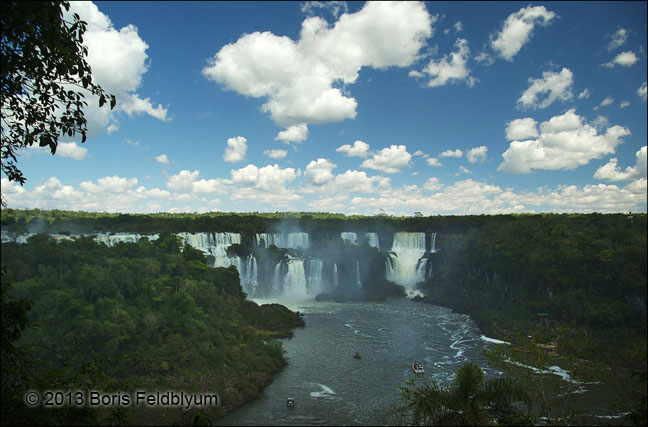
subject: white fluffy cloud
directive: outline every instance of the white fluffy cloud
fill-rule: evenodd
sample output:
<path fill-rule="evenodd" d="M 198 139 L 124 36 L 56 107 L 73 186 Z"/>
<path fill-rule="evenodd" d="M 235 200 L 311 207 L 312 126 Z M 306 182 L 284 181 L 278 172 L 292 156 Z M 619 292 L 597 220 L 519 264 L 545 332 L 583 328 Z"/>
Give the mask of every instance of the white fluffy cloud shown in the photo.
<path fill-rule="evenodd" d="M 581 99 L 587 99 L 590 97 L 590 93 L 589 89 L 585 89 L 580 93 L 578 94 L 578 98 Z"/>
<path fill-rule="evenodd" d="M 472 88 L 477 80 L 470 76 L 470 72 L 467 67 L 467 63 L 470 56 L 470 51 L 467 39 L 459 38 L 455 44 L 456 51 L 436 61 L 433 58 L 421 72 L 415 71 L 411 71 L 409 75 L 416 77 L 431 77 L 427 84 L 428 87 L 437 87 L 452 83 L 464 81 Z"/>
<path fill-rule="evenodd" d="M 246 138 L 241 136 L 236 137 L 228 138 L 226 147 L 223 156 L 223 160 L 227 162 L 234 163 L 239 162 L 244 160 L 247 150 Z"/>
<path fill-rule="evenodd" d="M 412 156 L 408 153 L 405 145 L 391 145 L 390 147 L 384 148 L 362 163 L 360 167 L 374 169 L 385 173 L 392 174 L 400 172 L 404 168 L 409 167 Z"/>
<path fill-rule="evenodd" d="M 463 155 L 463 151 L 460 149 L 456 149 L 454 150 L 447 150 L 439 154 L 439 157 L 448 157 L 461 158 Z"/>
<path fill-rule="evenodd" d="M 628 35 L 628 31 L 620 26 L 615 33 L 606 35 L 606 39 L 607 38 L 611 39 L 607 46 L 608 50 L 613 50 L 620 47 L 627 41 Z"/>
<path fill-rule="evenodd" d="M 426 161 L 428 164 L 429 165 L 435 167 L 442 166 L 441 162 L 436 158 L 427 158 Z"/>
<path fill-rule="evenodd" d="M 631 51 L 626 51 L 617 55 L 614 59 L 607 63 L 602 64 L 603 67 L 611 68 L 617 65 L 623 66 L 625 67 L 629 67 L 635 64 L 638 60 L 637 56 Z"/>
<path fill-rule="evenodd" d="M 348 144 L 343 145 L 337 148 L 335 151 L 345 153 L 345 156 L 350 157 L 358 157 L 365 158 L 369 153 L 369 144 L 366 143 L 360 140 L 356 140 L 352 146 Z"/>
<path fill-rule="evenodd" d="M 155 161 L 162 164 L 169 164 L 170 162 L 166 154 L 161 154 L 155 157 Z"/>
<path fill-rule="evenodd" d="M 610 159 L 608 163 L 598 168 L 594 175 L 595 178 L 615 182 L 626 180 L 634 180 L 647 177 L 647 147 L 643 146 L 640 150 L 636 152 L 636 158 L 637 158 L 635 166 L 627 167 L 624 172 L 620 170 L 617 163 L 618 162 L 617 158 Z"/>
<path fill-rule="evenodd" d="M 273 165 L 269 165 L 259 168 L 253 164 L 249 164 L 243 168 L 236 170 L 231 170 L 232 183 L 247 187 L 253 187 L 264 191 L 271 192 L 275 191 L 280 192 L 285 189 L 285 185 L 295 179 L 300 173 L 291 168 L 282 169 L 277 164 Z"/>
<path fill-rule="evenodd" d="M 315 185 L 322 185 L 327 183 L 334 179 L 332 170 L 337 166 L 331 162 L 327 159 L 320 158 L 315 161 L 311 161 L 307 166 L 305 170 L 304 175 L 307 179 Z"/>
<path fill-rule="evenodd" d="M 341 193 L 345 194 L 356 193 L 375 193 L 385 191 L 389 191 L 391 188 L 389 178 L 381 176 L 375 176 L 369 177 L 364 171 L 348 170 L 341 174 L 330 176 L 324 171 L 322 178 L 324 182 L 319 185 L 309 185 L 299 190 L 304 193 L 319 193 L 326 194 Z"/>
<path fill-rule="evenodd" d="M 638 88 L 637 93 L 638 96 L 643 99 L 644 102 L 646 102 L 647 98 L 647 82 L 643 82 L 641 86 Z"/>
<path fill-rule="evenodd" d="M 279 132 L 275 140 L 280 140 L 287 144 L 292 143 L 300 143 L 304 141 L 308 138 L 308 129 L 307 125 L 303 124 L 296 125 L 290 126 L 284 130 Z"/>
<path fill-rule="evenodd" d="M 435 181 L 431 181 L 433 194 L 427 196 L 415 191 L 408 191 L 404 188 L 381 194 L 375 197 L 353 197 L 349 204 L 370 214 L 377 208 L 401 214 L 411 215 L 415 211 L 421 211 L 424 215 L 443 214 L 490 214 L 536 212 L 602 212 L 611 213 L 623 211 L 641 211 L 646 202 L 646 179 L 639 179 L 623 187 L 612 185 L 559 186 L 554 188 L 540 188 L 534 192 L 517 192 L 469 179 L 435 190 Z"/>
<path fill-rule="evenodd" d="M 70 19 L 73 13 L 78 13 L 82 20 L 88 23 L 87 31 L 84 35 L 84 44 L 88 49 L 87 63 L 92 67 L 93 80 L 117 98 L 116 110 L 124 112 L 130 116 L 143 113 L 148 114 L 160 120 L 167 120 L 167 109 L 158 104 L 157 106 L 148 98 L 142 99 L 137 91 L 148 68 L 146 51 L 149 46 L 139 35 L 136 27 L 130 24 L 118 30 L 114 27 L 108 16 L 99 11 L 98 7 L 93 2 L 70 2 L 70 12 L 65 12 L 66 18 Z M 89 134 L 93 135 L 109 126 L 113 131 L 118 127 L 113 114 L 107 105 L 100 109 L 94 96 L 89 96 L 90 100 L 86 109 Z"/>
<path fill-rule="evenodd" d="M 433 19 L 428 13 L 423 3 L 415 2 L 369 2 L 357 13 L 341 15 L 332 28 L 324 19 L 312 16 L 303 21 L 299 40 L 295 41 L 285 36 L 278 36 L 268 32 L 256 32 L 244 35 L 235 42 L 222 47 L 203 70 L 203 75 L 208 79 L 217 82 L 225 88 L 246 96 L 266 98 L 261 110 L 268 113 L 277 125 L 288 127 L 301 124 L 333 122 L 356 117 L 357 101 L 336 86 L 340 83 L 347 85 L 356 82 L 360 68 L 369 66 L 380 69 L 392 66 L 407 67 L 413 63 L 426 40 L 432 33 Z"/>
<path fill-rule="evenodd" d="M 488 150 L 486 146 L 480 146 L 471 149 L 466 153 L 466 157 L 469 162 L 472 163 L 482 162 L 486 160 L 487 156 L 487 152 Z"/>
<path fill-rule="evenodd" d="M 518 100 L 518 108 L 545 108 L 552 104 L 554 101 L 559 100 L 565 101 L 573 97 L 572 91 L 573 75 L 569 69 L 564 68 L 558 73 L 549 71 L 543 72 L 541 79 L 529 79 L 530 86 L 526 89 Z M 539 102 L 538 96 L 545 93 L 548 94 L 543 101 Z"/>
<path fill-rule="evenodd" d="M 603 99 L 599 106 L 600 107 L 608 106 L 614 102 L 614 98 L 610 97 L 612 96 L 608 96 L 604 99 Z"/>
<path fill-rule="evenodd" d="M 266 156 L 273 159 L 279 159 L 284 158 L 288 155 L 286 150 L 278 149 L 272 149 L 270 150 L 264 150 L 263 153 Z"/>
<path fill-rule="evenodd" d="M 538 136 L 537 123 L 534 119 L 530 118 L 525 118 L 521 119 L 517 119 L 513 120 L 507 124 L 506 131 L 506 137 L 509 141 L 516 140 L 524 140 L 534 138 Z"/>
<path fill-rule="evenodd" d="M 178 174 L 171 176 L 168 180 L 166 186 L 173 191 L 182 192 L 192 191 L 194 181 L 198 178 L 199 173 L 198 169 L 192 172 L 188 170 L 181 170 Z"/>
<path fill-rule="evenodd" d="M 423 188 L 429 191 L 436 191 L 442 188 L 443 188 L 443 184 L 441 184 L 439 179 L 436 177 L 431 177 L 424 183 Z"/>
<path fill-rule="evenodd" d="M 604 134 L 598 134 L 596 128 L 583 122 L 583 118 L 575 113 L 575 109 L 570 109 L 565 114 L 553 117 L 548 121 L 541 123 L 539 136 L 535 139 L 511 142 L 509 147 L 502 155 L 504 160 L 499 166 L 497 170 L 510 173 L 529 173 L 533 169 L 542 169 L 553 170 L 562 169 L 569 170 L 586 164 L 591 160 L 614 152 L 616 146 L 623 142 L 621 138 L 631 133 L 628 129 L 617 125 L 608 128 Z"/>
<path fill-rule="evenodd" d="M 536 24 L 547 25 L 556 17 L 555 13 L 547 10 L 544 6 L 530 6 L 530 5 L 508 16 L 503 24 L 502 28 L 496 35 L 492 35 L 490 43 L 492 48 L 500 56 L 506 60 L 510 61 L 529 40 Z"/>
<path fill-rule="evenodd" d="M 60 142 L 58 144 L 56 154 L 57 154 L 63 157 L 72 158 L 76 160 L 81 160 L 85 159 L 87 153 L 87 149 L 78 145 L 77 143 L 73 142 Z"/>

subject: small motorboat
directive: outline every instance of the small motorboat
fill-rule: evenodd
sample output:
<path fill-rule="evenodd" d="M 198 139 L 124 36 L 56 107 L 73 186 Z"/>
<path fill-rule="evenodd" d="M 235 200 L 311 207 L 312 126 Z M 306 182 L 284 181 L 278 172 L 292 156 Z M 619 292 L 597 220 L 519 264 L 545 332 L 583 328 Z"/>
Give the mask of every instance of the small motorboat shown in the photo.
<path fill-rule="evenodd" d="M 362 359 L 361 355 L 360 354 L 356 352 L 354 356 L 354 358 L 358 359 Z"/>
<path fill-rule="evenodd" d="M 293 407 L 295 406 L 295 402 L 294 398 L 288 398 L 287 401 L 287 407 Z"/>
<path fill-rule="evenodd" d="M 415 361 L 412 365 L 412 369 L 415 374 L 425 374 L 425 372 L 423 366 L 419 364 L 419 363 Z"/>

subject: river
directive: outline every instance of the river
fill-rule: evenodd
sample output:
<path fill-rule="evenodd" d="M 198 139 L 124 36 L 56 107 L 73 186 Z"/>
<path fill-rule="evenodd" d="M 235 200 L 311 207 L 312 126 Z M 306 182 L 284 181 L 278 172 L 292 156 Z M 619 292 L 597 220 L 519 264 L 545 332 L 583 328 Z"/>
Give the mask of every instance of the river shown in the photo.
<path fill-rule="evenodd" d="M 364 425 L 389 424 L 388 412 L 399 399 L 398 386 L 403 386 L 408 379 L 416 378 L 417 383 L 433 379 L 443 383 L 451 381 L 453 373 L 463 362 L 472 361 L 483 367 L 488 375 L 496 373 L 487 366 L 481 351 L 484 343 L 475 325 L 469 317 L 438 306 L 411 302 L 406 297 L 379 303 L 331 303 L 310 301 L 302 304 L 283 304 L 304 314 L 306 327 L 296 329 L 293 338 L 282 340 L 289 366 L 275 376 L 260 398 L 219 420 L 218 425 Z M 426 375 L 415 375 L 410 367 L 415 359 L 426 369 Z M 289 397 L 295 398 L 295 406 L 289 409 L 285 403 Z M 362 356 L 360 360 L 353 357 L 356 351 Z"/>

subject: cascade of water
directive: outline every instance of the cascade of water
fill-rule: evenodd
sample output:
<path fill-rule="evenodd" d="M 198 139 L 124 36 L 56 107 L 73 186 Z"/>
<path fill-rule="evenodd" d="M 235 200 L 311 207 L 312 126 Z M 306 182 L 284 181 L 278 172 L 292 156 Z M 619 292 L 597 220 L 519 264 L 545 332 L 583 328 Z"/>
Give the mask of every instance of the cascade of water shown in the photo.
<path fill-rule="evenodd" d="M 245 274 L 245 283 L 247 286 L 248 294 L 254 296 L 256 293 L 258 283 L 257 262 L 256 258 L 253 254 L 249 254 L 246 261 Z"/>
<path fill-rule="evenodd" d="M 257 233 L 255 236 L 255 245 L 258 247 L 270 247 L 272 244 L 279 248 L 302 249 L 307 249 L 310 245 L 309 237 L 308 233 L 300 232 L 296 232 L 294 233 Z"/>
<path fill-rule="evenodd" d="M 337 288 L 339 284 L 338 274 L 338 270 L 337 263 L 334 263 L 333 274 L 333 278 L 334 286 Z"/>
<path fill-rule="evenodd" d="M 283 276 L 282 271 L 283 261 L 279 261 L 275 267 L 273 278 L 273 288 L 272 292 L 273 296 L 278 297 L 282 295 L 283 289 Z"/>
<path fill-rule="evenodd" d="M 287 270 L 284 278 L 283 291 L 283 296 L 291 298 L 308 298 L 308 293 L 303 259 L 289 257 L 287 261 Z"/>
<path fill-rule="evenodd" d="M 359 261 L 357 258 L 356 263 L 356 271 L 357 287 L 361 289 L 362 285 L 360 277 L 360 270 Z"/>
<path fill-rule="evenodd" d="M 394 234 L 393 243 L 389 259 L 386 265 L 387 279 L 399 284 L 409 287 L 425 279 L 425 269 L 421 270 L 419 267 L 419 262 L 425 253 L 425 233 L 407 232 L 398 232 Z"/>
<path fill-rule="evenodd" d="M 357 234 L 354 232 L 342 232 L 341 234 L 341 238 L 343 242 L 353 244 L 357 244 Z"/>
<path fill-rule="evenodd" d="M 431 237 L 432 238 L 431 245 L 431 252 L 434 253 L 436 252 L 435 244 L 436 238 L 437 233 L 436 232 L 432 232 Z"/>
<path fill-rule="evenodd" d="M 129 243 L 137 243 L 141 237 L 146 237 L 150 240 L 156 240 L 159 238 L 159 234 L 147 235 L 142 235 L 135 233 L 118 233 L 116 234 L 97 234 L 94 239 L 99 243 L 103 243 L 108 246 L 113 246 L 120 242 Z"/>
<path fill-rule="evenodd" d="M 374 247 L 380 250 L 378 233 L 374 232 L 368 232 L 364 234 L 366 235 L 365 236 L 369 245 L 370 246 Z"/>
<path fill-rule="evenodd" d="M 323 263 L 321 259 L 313 258 L 309 258 L 307 261 L 308 270 L 307 279 L 308 287 L 308 291 L 309 295 L 314 297 L 323 291 L 323 286 L 322 271 Z"/>

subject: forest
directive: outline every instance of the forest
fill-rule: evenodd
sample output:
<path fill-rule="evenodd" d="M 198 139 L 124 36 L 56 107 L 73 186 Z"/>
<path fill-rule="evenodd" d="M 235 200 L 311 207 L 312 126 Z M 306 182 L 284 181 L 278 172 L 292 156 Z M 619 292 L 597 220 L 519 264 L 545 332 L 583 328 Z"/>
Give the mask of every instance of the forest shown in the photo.
<path fill-rule="evenodd" d="M 3 404 L 22 398 L 21 391 L 48 380 L 50 384 L 98 384 L 104 389 L 127 389 L 131 385 L 199 390 L 218 389 L 223 403 L 214 414 L 174 414 L 174 420 L 184 417 L 216 417 L 259 394 L 274 372 L 284 364 L 280 345 L 269 338 L 289 335 L 291 329 L 302 324 L 298 315 L 276 305 L 260 307 L 245 298 L 236 268 L 209 268 L 204 254 L 186 245 L 182 248 L 173 232 L 241 232 L 242 242 L 230 249 L 242 256 L 250 252 L 254 235 L 273 229 L 296 229 L 309 233 L 315 246 L 344 231 L 378 232 L 381 248 L 389 248 L 394 231 L 436 232 L 436 251 L 427 255 L 432 266 L 431 276 L 417 285 L 426 296 L 418 299 L 471 315 L 485 335 L 515 343 L 526 337 L 567 357 L 575 357 L 632 370 L 640 386 L 632 416 L 641 424 L 646 418 L 646 364 L 647 222 L 645 214 L 561 214 L 427 217 L 351 216 L 323 213 L 110 214 L 82 212 L 3 209 L 1 230 L 9 236 L 28 233 L 89 234 L 103 232 L 160 233 L 159 240 L 104 246 L 87 237 L 56 242 L 45 234 L 32 235 L 27 244 L 2 242 L 3 292 L 3 338 L 5 330 L 5 305 L 21 306 L 29 318 L 14 321 L 15 349 L 29 349 L 6 356 L 3 342 Z M 62 410 L 44 413 L 32 412 L 31 417 L 55 416 L 57 420 L 82 419 L 89 422 L 122 416 L 134 423 L 146 416 L 138 413 L 87 413 L 79 409 L 73 415 Z M 366 270 L 377 277 L 365 287 L 381 293 L 380 298 L 403 295 L 384 280 L 384 267 Z M 373 247 L 340 247 L 344 251 L 363 251 L 376 258 L 375 265 L 384 264 Z M 159 422 L 169 422 L 169 414 L 160 415 Z M 12 382 L 5 389 L 7 368 Z M 366 291 L 362 298 L 371 300 L 371 292 Z"/>
<path fill-rule="evenodd" d="M 236 268 L 208 268 L 204 254 L 187 245 L 181 250 L 177 236 L 165 233 L 153 243 L 144 238 L 138 243 L 121 243 L 110 248 L 89 238 L 58 242 L 43 233 L 30 238 L 27 244 L 2 243 L 2 313 L 3 317 L 2 376 L 2 423 L 32 425 L 57 424 L 170 424 L 213 419 L 257 396 L 285 363 L 280 343 L 272 338 L 289 336 L 292 329 L 304 325 L 300 316 L 277 304 L 259 306 L 246 298 L 241 289 Z M 28 390 L 82 389 L 110 391 L 147 389 L 218 393 L 220 400 L 218 407 L 197 411 L 168 412 L 144 408 L 114 408 L 103 411 L 82 408 L 30 409 L 23 404 L 23 395 Z"/>

